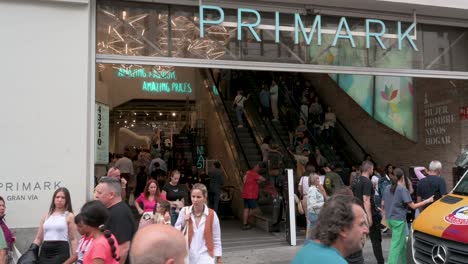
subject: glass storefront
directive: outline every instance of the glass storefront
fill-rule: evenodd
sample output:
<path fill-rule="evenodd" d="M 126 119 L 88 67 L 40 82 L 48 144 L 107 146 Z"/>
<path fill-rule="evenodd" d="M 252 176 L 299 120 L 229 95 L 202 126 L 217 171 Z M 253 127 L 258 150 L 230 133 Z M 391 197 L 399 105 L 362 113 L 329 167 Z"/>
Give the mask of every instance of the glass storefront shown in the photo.
<path fill-rule="evenodd" d="M 300 15 L 300 23 L 294 14 L 279 14 L 279 31 L 275 32 L 276 14 L 271 12 L 258 12 L 259 16 L 252 12 L 243 12 L 240 19 L 236 9 L 223 9 L 223 21 L 219 24 L 204 23 L 204 38 L 200 38 L 200 26 L 199 7 L 148 3 L 135 3 L 112 1 L 99 1 L 97 11 L 97 54 L 134 56 L 188 58 L 211 60 L 245 61 L 344 66 L 397 69 L 431 70 L 464 72 L 468 71 L 468 37 L 466 29 L 453 27 L 419 24 L 409 32 L 408 37 L 403 37 L 406 30 L 411 29 L 412 23 L 392 21 L 382 21 L 382 23 L 369 23 L 369 33 L 380 33 L 384 24 L 386 30 L 380 45 L 376 37 L 370 37 L 369 48 L 366 47 L 366 19 L 361 18 L 345 17 L 355 47 L 352 47 L 351 40 L 346 38 L 346 26 L 339 27 L 341 17 L 321 16 L 321 45 L 318 45 L 318 34 L 301 33 L 301 22 L 306 32 L 313 27 L 316 17 L 312 15 Z M 246 27 L 242 27 L 242 38 L 238 40 L 237 26 L 239 22 L 253 24 L 261 19 L 259 26 L 254 28 L 256 36 Z M 219 10 L 205 8 L 203 20 L 212 21 L 221 19 Z M 338 28 L 342 29 L 340 37 L 334 46 L 335 34 Z M 417 50 L 411 45 L 410 38 L 415 34 L 414 44 Z"/>
<path fill-rule="evenodd" d="M 419 24 L 412 29 L 413 24 L 408 22 L 374 20 L 370 23 L 363 18 L 349 17 L 343 18 L 335 16 L 326 16 L 304 15 L 268 12 L 257 12 L 250 9 L 233 9 L 211 6 L 203 6 L 203 35 L 201 39 L 200 6 L 186 6 L 166 4 L 127 2 L 102 0 L 97 3 L 97 55 L 119 55 L 130 60 L 135 57 L 152 58 L 156 61 L 162 58 L 195 59 L 204 64 L 214 61 L 274 63 L 280 67 L 287 64 L 299 68 L 303 65 L 350 67 L 365 69 L 404 70 L 455 72 L 468 72 L 468 37 L 466 28 Z M 411 140 L 417 140 L 417 130 L 414 120 L 415 114 L 414 77 L 343 74 L 330 74 L 338 86 L 352 98 L 373 118 Z M 146 73 L 140 69 L 131 69 L 120 67 L 123 76 Z M 245 26 L 238 33 L 238 23 L 255 24 L 260 23 L 251 29 Z M 156 82 L 148 82 L 153 86 L 144 88 L 148 91 L 159 91 Z M 385 29 L 385 35 L 380 37 L 369 37 L 368 32 L 378 34 Z M 335 32 L 341 29 L 338 39 Z M 103 64 L 97 64 L 100 69 Z M 403 37 L 406 31 L 407 37 Z"/>

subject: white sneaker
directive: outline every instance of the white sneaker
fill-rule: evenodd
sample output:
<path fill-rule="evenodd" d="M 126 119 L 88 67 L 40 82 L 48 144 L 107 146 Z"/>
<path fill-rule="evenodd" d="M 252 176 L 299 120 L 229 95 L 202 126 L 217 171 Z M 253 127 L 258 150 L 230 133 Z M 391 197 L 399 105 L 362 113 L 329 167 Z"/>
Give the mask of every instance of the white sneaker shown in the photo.
<path fill-rule="evenodd" d="M 237 128 L 243 128 L 243 125 L 238 125 Z"/>

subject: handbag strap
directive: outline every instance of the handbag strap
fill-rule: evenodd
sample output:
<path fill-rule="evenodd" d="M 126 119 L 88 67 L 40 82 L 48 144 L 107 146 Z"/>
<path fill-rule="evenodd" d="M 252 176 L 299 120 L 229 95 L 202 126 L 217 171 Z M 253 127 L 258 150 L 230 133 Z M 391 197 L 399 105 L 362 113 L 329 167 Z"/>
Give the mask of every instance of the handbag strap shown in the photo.
<path fill-rule="evenodd" d="M 240 101 L 245 97 L 241 96 L 239 100 L 235 100 L 234 104 L 236 104 L 240 103 Z"/>

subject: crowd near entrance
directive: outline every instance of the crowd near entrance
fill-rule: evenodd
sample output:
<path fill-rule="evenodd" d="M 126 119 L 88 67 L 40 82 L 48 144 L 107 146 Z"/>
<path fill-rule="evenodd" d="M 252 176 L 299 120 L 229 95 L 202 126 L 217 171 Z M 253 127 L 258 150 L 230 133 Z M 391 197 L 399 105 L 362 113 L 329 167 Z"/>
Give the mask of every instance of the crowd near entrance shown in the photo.
<path fill-rule="evenodd" d="M 303 244 L 292 263 L 404 263 L 408 260 L 446 263 L 465 258 L 466 232 L 466 207 L 468 179 L 468 75 L 466 10 L 463 5 L 408 4 L 403 1 L 378 1 L 356 0 L 349 4 L 333 1 L 241 1 L 196 1 L 174 0 L 61 0 L 57 1 L 0 1 L 0 20 L 9 25 L 6 30 L 4 78 L 5 95 L 4 112 L 14 109 L 15 115 L 5 115 L 1 142 L 8 154 L 0 184 L 0 264 L 7 263 L 179 263 L 202 264 L 223 263 L 231 241 L 223 233 L 247 236 L 260 231 L 289 245 Z M 23 37 L 40 33 L 42 38 L 26 48 Z M 24 123 L 35 128 L 36 140 L 24 128 Z M 242 247 L 264 246 L 254 239 Z M 35 86 L 20 86 L 22 77 Z M 33 71 L 23 71 L 25 60 Z M 27 164 L 37 170 L 18 169 Z M 56 120 L 71 120 L 66 126 Z M 28 149 L 27 159 L 21 150 Z"/>

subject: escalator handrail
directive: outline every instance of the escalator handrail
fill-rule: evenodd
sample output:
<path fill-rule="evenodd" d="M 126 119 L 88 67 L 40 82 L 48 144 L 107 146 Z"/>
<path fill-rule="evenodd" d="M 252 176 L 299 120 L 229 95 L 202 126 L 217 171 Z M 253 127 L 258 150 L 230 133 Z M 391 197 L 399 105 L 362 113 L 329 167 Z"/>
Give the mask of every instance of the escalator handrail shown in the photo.
<path fill-rule="evenodd" d="M 336 124 L 346 132 L 347 136 L 348 136 L 351 138 L 355 145 L 357 145 L 364 155 L 363 156 L 367 153 L 363 147 L 362 146 L 351 133 L 345 126 L 337 116 L 336 118 Z M 286 91 L 283 91 L 283 92 L 294 105 L 295 108 L 302 112 L 299 105 L 295 99 Z M 308 132 L 310 133 L 310 132 L 307 127 Z"/>
<path fill-rule="evenodd" d="M 300 107 L 296 101 L 287 90 L 288 89 L 280 89 L 280 92 L 282 92 L 284 96 L 288 98 L 288 99 L 293 105 L 294 109 L 300 113 L 302 113 L 302 111 L 300 108 Z M 317 136 L 311 136 L 314 135 L 309 129 L 306 124 L 306 129 L 308 133 L 315 142 L 315 143 L 318 147 L 321 143 L 322 144 L 326 145 L 326 141 L 325 143 L 320 136 L 316 137 Z M 322 154 L 326 156 L 327 160 L 331 161 L 336 162 L 338 161 L 336 157 L 336 156 L 331 157 L 325 153 Z M 284 113 L 281 112 L 283 111 L 279 111 L 282 115 L 285 120 Z M 278 107 L 279 109 L 281 108 L 279 107 Z"/>
<path fill-rule="evenodd" d="M 292 166 L 294 163 L 295 158 L 293 156 L 288 150 L 289 144 L 288 144 L 285 142 L 284 141 L 280 135 L 280 134 L 276 127 L 272 124 L 271 127 L 272 127 L 274 131 L 276 136 L 274 137 L 276 138 L 280 141 L 281 145 L 285 151 L 286 155 L 283 155 L 283 163 L 286 164 L 284 161 L 285 157 L 289 157 L 288 162 L 288 164 Z M 266 123 L 264 120 L 260 119 L 264 127 L 268 127 L 266 125 Z M 273 137 L 273 135 L 268 129 L 267 132 L 269 135 L 269 136 Z M 259 100 L 258 95 L 256 98 Z"/>
<path fill-rule="evenodd" d="M 287 146 L 279 134 L 275 126 L 271 125 L 275 131 L 275 138 L 279 139 L 280 142 L 283 147 L 286 151 L 285 150 L 286 155 L 283 155 L 283 164 L 287 164 L 284 162 L 286 157 L 289 157 L 288 161 L 288 165 L 293 164 L 295 164 L 292 162 L 294 159 L 289 151 L 287 151 Z M 247 114 L 246 117 L 250 123 L 254 122 L 251 117 L 250 114 L 250 107 L 255 107 L 253 106 L 247 106 L 249 107 L 245 109 Z M 273 138 L 274 135 L 267 129 L 263 129 L 262 134 L 264 134 L 264 138 L 266 135 Z M 261 118 L 256 121 L 261 122 L 262 127 L 266 128 L 267 127 L 266 122 L 262 119 Z M 255 99 L 255 102 L 259 101 L 257 94 L 258 91 L 254 90 L 256 95 L 252 96 L 252 95 L 249 97 Z M 261 144 L 264 142 L 259 142 L 257 138 L 257 143 Z M 250 125 L 252 129 L 252 125 L 250 124 Z M 255 109 L 251 110 L 254 111 Z"/>
<path fill-rule="evenodd" d="M 236 132 L 234 123 L 230 115 L 229 116 L 229 111 L 223 98 L 223 95 L 221 90 L 216 86 L 215 86 L 219 94 L 219 98 L 222 104 L 224 110 L 226 114 L 232 129 L 234 136 L 236 140 L 236 144 L 242 155 L 244 159 L 244 162 L 238 161 L 238 162 L 243 164 L 239 167 L 245 171 L 249 170 L 250 169 L 248 163 L 247 164 L 248 159 L 246 154 L 240 142 L 240 138 Z M 214 74 L 210 73 L 210 78 L 213 78 L 213 75 Z M 213 84 L 215 83 L 215 79 L 211 80 Z M 240 176 L 242 177 L 244 173 L 240 172 Z M 211 73 L 212 69 L 209 69 Z M 212 93 L 214 92 L 209 92 Z"/>
<path fill-rule="evenodd" d="M 362 152 L 363 156 L 368 154 L 364 148 L 357 140 L 352 134 L 346 127 L 339 118 L 336 118 L 336 122 L 346 133 L 353 141 L 359 148 Z M 334 81 L 335 85 L 336 83 L 337 88 L 341 89 L 338 84 Z"/>

